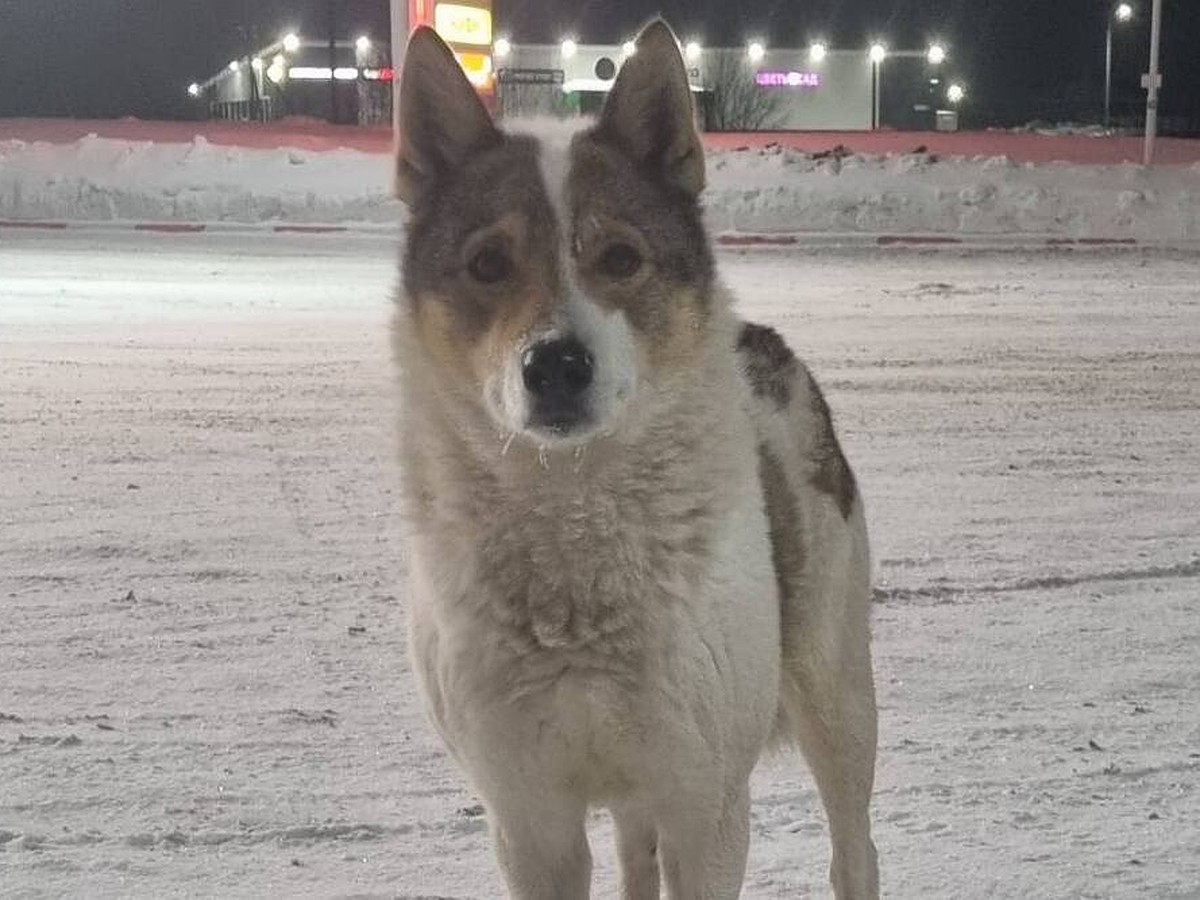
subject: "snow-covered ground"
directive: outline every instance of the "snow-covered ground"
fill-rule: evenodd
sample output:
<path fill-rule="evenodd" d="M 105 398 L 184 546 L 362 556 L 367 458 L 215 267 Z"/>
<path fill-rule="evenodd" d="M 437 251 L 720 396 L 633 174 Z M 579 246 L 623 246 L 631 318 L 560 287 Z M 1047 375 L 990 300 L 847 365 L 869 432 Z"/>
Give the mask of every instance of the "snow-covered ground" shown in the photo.
<path fill-rule="evenodd" d="M 501 896 L 476 803 L 422 717 L 404 654 L 404 565 L 397 536 L 391 374 L 386 335 L 394 247 L 381 237 L 163 237 L 4 234 L 0 251 L 0 893 L 6 897 L 312 896 L 486 898 Z M 1118 253 L 724 253 L 719 260 L 747 315 L 777 325 L 822 377 L 867 498 L 877 563 L 876 653 L 882 734 L 875 818 L 886 895 L 897 897 L 1200 897 L 1200 616 L 1200 445 L 1200 289 L 1194 255 L 1127 249 Z M 823 896 L 827 845 L 813 783 L 795 759 L 768 760 L 757 773 L 747 898 Z M 605 819 L 596 818 L 597 897 L 613 896 L 615 874 Z"/>
<path fill-rule="evenodd" d="M 726 136 L 728 148 L 710 151 L 709 186 L 704 198 L 710 224 L 716 231 L 958 234 L 1121 238 L 1163 243 L 1200 241 L 1200 162 L 1147 168 L 1137 165 L 1076 165 L 1068 163 L 1020 163 L 1007 156 L 941 156 L 927 152 L 822 154 L 785 146 L 736 147 L 737 136 Z M 0 137 L 0 220 L 173 220 L 250 223 L 270 222 L 391 223 L 402 213 L 387 192 L 391 174 L 389 154 L 355 149 L 308 150 L 284 147 L 229 146 L 198 136 L 179 143 L 90 135 L 64 144 Z"/>

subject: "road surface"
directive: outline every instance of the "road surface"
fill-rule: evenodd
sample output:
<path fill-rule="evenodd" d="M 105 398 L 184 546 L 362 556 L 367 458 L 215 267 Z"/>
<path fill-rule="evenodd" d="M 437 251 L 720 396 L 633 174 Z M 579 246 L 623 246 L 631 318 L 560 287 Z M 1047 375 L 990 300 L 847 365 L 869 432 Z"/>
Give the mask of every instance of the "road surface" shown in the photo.
<path fill-rule="evenodd" d="M 4 234 L 0 262 L 0 894 L 19 897 L 326 896 L 486 898 L 501 895 L 477 804 L 423 719 L 404 654 L 404 566 L 395 501 L 392 380 L 386 331 L 396 248 L 384 237 L 71 234 Z M 1152 252 L 760 251 L 719 255 L 745 315 L 778 326 L 822 379 L 867 500 L 876 560 L 875 650 L 881 713 L 880 765 L 874 811 L 885 893 L 893 897 L 1183 897 L 1200 885 L 1200 667 L 1200 441 L 1200 287 L 1194 257 Z M 825 896 L 827 841 L 813 784 L 795 759 L 768 760 L 756 775 L 747 898 Z M 606 819 L 595 818 L 596 896 L 613 896 L 615 874 Z"/>

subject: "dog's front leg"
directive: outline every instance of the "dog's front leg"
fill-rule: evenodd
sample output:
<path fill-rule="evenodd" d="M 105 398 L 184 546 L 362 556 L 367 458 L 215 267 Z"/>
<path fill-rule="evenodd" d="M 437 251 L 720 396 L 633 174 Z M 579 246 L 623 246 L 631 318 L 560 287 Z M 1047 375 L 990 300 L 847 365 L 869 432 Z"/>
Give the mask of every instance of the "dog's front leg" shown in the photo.
<path fill-rule="evenodd" d="M 673 805 L 664 811 L 660 820 L 659 835 L 662 870 L 670 900 L 737 900 L 744 876 L 749 843 L 749 785 L 743 782 L 728 785 L 723 801 Z"/>
<path fill-rule="evenodd" d="M 543 786 L 523 796 L 510 795 L 487 804 L 493 842 L 511 897 L 515 900 L 584 900 L 588 897 L 592 862 L 586 834 L 586 806 L 573 798 L 547 795 Z"/>

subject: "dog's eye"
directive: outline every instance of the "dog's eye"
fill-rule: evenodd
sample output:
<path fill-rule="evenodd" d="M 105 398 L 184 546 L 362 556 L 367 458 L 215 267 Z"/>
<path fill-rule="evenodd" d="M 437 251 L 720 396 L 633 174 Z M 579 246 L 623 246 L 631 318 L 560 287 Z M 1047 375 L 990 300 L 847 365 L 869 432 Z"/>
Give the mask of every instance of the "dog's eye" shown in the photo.
<path fill-rule="evenodd" d="M 467 269 L 473 279 L 484 284 L 494 284 L 506 278 L 512 273 L 513 264 L 506 252 L 498 246 L 485 246 L 474 254 L 468 262 Z"/>
<path fill-rule="evenodd" d="M 598 261 L 599 268 L 607 276 L 616 279 L 625 279 L 631 277 L 641 268 L 642 258 L 637 249 L 627 243 L 617 242 L 608 246 L 601 255 Z"/>

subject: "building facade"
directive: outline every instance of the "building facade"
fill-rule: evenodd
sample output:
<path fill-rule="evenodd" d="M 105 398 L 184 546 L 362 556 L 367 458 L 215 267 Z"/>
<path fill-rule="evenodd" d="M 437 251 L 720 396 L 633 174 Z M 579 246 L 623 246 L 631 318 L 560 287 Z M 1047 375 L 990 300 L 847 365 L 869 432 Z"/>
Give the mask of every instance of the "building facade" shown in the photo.
<path fill-rule="evenodd" d="M 309 116 L 341 124 L 387 124 L 392 119 L 392 84 L 394 73 L 390 63 L 390 44 L 378 43 L 365 36 L 352 41 L 317 41 L 290 35 L 245 57 L 236 59 L 204 82 L 191 85 L 189 91 L 198 105 L 198 111 L 212 118 L 245 121 L 266 121 L 292 115 Z"/>
<path fill-rule="evenodd" d="M 763 50 L 752 57 L 745 48 L 683 48 L 701 127 L 713 130 L 871 130 L 874 110 L 874 66 L 866 51 L 825 51 L 815 60 L 811 50 L 787 49 Z M 560 45 L 509 45 L 495 57 L 497 110 L 503 115 L 597 111 L 632 46 L 568 44 Z"/>

